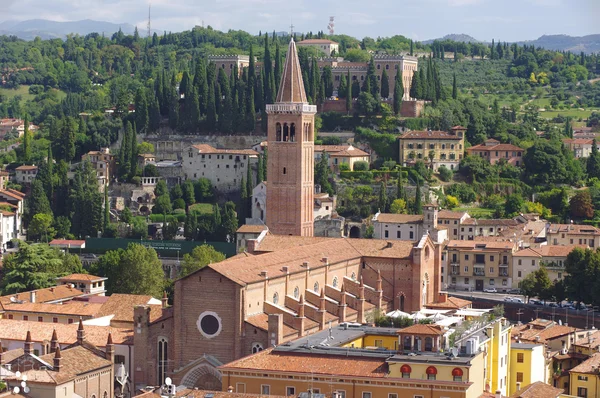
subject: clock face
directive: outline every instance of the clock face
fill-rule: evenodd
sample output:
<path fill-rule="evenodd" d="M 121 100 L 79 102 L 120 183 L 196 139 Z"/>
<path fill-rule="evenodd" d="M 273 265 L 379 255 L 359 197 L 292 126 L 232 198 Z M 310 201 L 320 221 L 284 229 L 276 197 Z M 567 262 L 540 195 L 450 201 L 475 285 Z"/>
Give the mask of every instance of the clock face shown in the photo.
<path fill-rule="evenodd" d="M 216 312 L 210 311 L 206 311 L 201 313 L 198 319 L 196 324 L 198 329 L 203 336 L 210 339 L 215 337 L 219 335 L 222 329 L 222 324 L 221 319 Z"/>

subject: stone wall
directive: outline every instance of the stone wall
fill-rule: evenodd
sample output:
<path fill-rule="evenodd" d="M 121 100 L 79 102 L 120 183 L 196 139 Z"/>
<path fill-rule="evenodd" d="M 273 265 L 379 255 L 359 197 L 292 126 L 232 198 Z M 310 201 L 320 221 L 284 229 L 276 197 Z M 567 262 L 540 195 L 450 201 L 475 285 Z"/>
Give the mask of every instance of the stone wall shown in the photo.
<path fill-rule="evenodd" d="M 425 101 L 415 100 L 402 101 L 400 116 L 405 117 L 418 117 L 422 114 Z M 318 107 L 319 112 L 332 112 L 347 113 L 346 108 L 346 102 L 344 98 L 339 100 L 326 100 L 323 104 Z M 352 103 L 352 109 L 349 113 L 353 113 L 357 108 L 357 102 L 355 99 Z M 382 101 L 393 107 L 393 100 L 386 100 L 388 101 Z"/>

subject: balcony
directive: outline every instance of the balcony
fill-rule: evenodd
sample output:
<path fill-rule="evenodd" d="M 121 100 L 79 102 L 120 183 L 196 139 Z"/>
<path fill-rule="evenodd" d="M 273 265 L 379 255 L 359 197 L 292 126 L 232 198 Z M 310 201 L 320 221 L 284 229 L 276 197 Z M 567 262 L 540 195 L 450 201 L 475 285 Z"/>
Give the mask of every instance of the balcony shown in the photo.
<path fill-rule="evenodd" d="M 460 268 L 458 267 L 451 267 L 450 271 L 450 275 L 459 275 L 460 273 Z"/>
<path fill-rule="evenodd" d="M 478 267 L 474 268 L 473 273 L 474 276 L 485 276 L 485 269 L 482 267 L 476 268 Z"/>
<path fill-rule="evenodd" d="M 509 276 L 508 267 L 500 266 L 499 269 L 499 276 L 502 277 L 507 277 Z"/>

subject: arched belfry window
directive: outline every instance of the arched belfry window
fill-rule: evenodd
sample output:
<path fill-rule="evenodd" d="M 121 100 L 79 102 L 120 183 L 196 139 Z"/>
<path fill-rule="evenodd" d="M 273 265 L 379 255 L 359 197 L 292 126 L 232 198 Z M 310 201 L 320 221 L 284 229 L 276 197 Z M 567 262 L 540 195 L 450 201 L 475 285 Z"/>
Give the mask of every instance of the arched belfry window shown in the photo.
<path fill-rule="evenodd" d="M 295 133 L 296 135 L 296 130 L 295 123 L 291 123 L 290 128 L 290 137 L 289 141 L 291 142 L 295 142 L 296 140 Z"/>
<path fill-rule="evenodd" d="M 168 358 L 168 342 L 165 337 L 161 337 L 158 339 L 157 348 L 158 349 L 157 356 L 157 362 L 158 368 L 157 377 L 158 377 L 157 381 L 158 385 L 163 385 L 166 375 L 167 364 Z"/>
<path fill-rule="evenodd" d="M 282 128 L 281 123 L 276 123 L 276 141 L 281 141 L 282 139 Z"/>
<path fill-rule="evenodd" d="M 283 141 L 285 142 L 289 141 L 289 127 L 287 123 L 284 123 L 283 128 Z"/>

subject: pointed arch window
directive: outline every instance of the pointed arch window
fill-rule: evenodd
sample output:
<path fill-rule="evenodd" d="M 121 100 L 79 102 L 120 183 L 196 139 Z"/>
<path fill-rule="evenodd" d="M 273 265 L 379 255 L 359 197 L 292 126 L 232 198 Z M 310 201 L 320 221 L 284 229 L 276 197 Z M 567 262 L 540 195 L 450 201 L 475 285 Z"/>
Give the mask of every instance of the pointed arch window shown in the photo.
<path fill-rule="evenodd" d="M 282 127 L 281 123 L 276 123 L 276 141 L 281 141 L 282 139 Z"/>
<path fill-rule="evenodd" d="M 159 337 L 157 344 L 157 364 L 158 368 L 157 375 L 158 379 L 157 380 L 158 385 L 163 385 L 166 375 L 167 366 L 168 358 L 168 340 L 164 337 Z"/>

